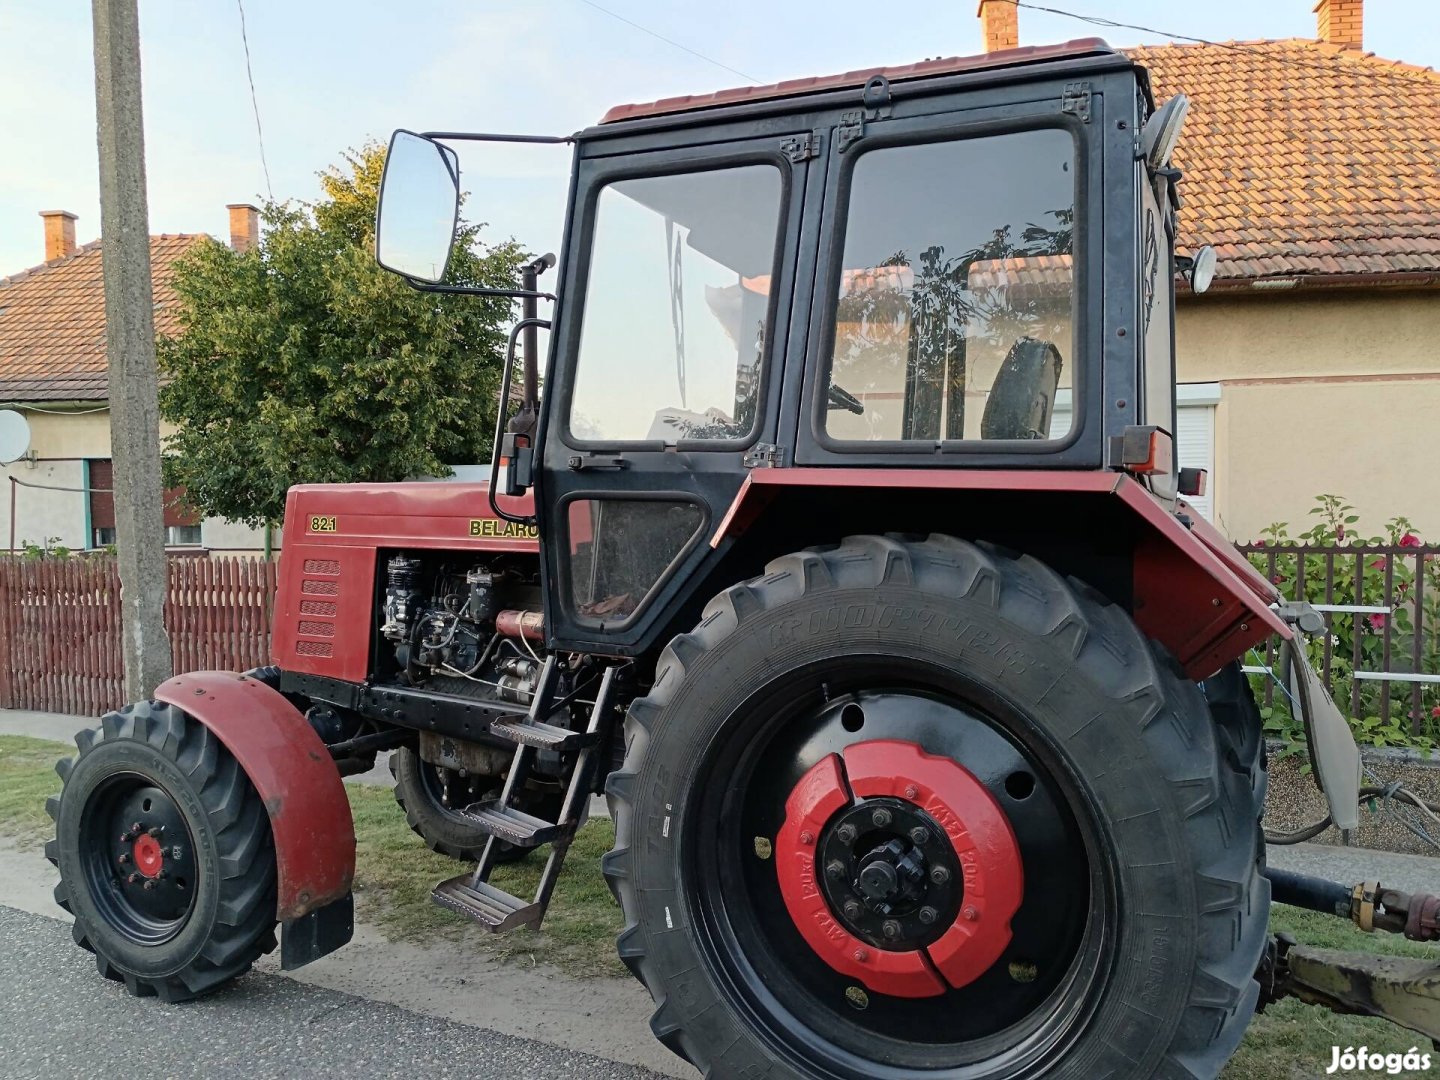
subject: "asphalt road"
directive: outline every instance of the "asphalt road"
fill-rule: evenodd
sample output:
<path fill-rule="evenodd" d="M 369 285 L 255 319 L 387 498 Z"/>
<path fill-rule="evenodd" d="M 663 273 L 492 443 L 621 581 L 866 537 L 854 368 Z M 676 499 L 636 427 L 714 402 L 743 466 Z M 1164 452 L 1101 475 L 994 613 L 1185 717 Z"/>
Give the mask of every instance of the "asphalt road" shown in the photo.
<path fill-rule="evenodd" d="M 0 905 L 0 1076 L 17 1080 L 58 1080 L 101 1076 L 278 1078 L 298 1076 L 439 1078 L 663 1080 L 648 1070 L 419 1014 L 272 975 L 251 973 L 229 988 L 199 1002 L 173 1006 L 129 996 L 119 984 L 100 979 L 88 954 L 73 946 L 68 925 Z"/>

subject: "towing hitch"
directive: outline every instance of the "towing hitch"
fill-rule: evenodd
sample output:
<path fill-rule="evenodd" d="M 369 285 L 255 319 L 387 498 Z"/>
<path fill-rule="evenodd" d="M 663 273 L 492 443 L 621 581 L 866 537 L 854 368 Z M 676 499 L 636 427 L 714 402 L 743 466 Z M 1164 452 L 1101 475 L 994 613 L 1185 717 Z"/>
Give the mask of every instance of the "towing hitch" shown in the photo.
<path fill-rule="evenodd" d="M 1289 996 L 1342 1013 L 1380 1017 L 1429 1037 L 1440 1045 L 1440 959 L 1417 959 L 1320 949 L 1299 945 L 1293 936 L 1281 932 L 1273 938 L 1256 976 L 1261 984 L 1261 1011 L 1269 1004 Z M 1351 886 L 1277 869 L 1267 869 L 1273 901 L 1345 918 L 1366 932 L 1388 931 L 1418 942 L 1440 941 L 1440 897 L 1385 888 L 1375 881 Z"/>

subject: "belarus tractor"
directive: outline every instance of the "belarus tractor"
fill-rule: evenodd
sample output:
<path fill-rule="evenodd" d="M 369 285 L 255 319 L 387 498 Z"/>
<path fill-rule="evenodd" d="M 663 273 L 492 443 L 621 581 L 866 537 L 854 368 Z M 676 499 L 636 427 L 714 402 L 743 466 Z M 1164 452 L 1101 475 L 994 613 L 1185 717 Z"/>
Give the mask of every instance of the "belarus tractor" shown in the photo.
<path fill-rule="evenodd" d="M 1260 821 L 1267 778 L 1261 720 L 1239 661 L 1256 644 L 1319 629 L 1314 610 L 1285 601 L 1187 501 L 1205 477 L 1176 465 L 1173 311 L 1177 277 L 1203 292 L 1214 252 L 1174 253 L 1183 96 L 1155 108 L 1145 70 L 1096 39 L 621 107 L 569 138 L 397 131 L 390 146 L 377 225 L 377 260 L 421 289 L 523 300 L 505 363 L 491 481 L 297 486 L 288 496 L 270 669 L 182 674 L 82 735 L 53 802 L 60 900 L 102 975 L 173 1002 L 225 985 L 278 942 L 290 969 L 350 940 L 355 836 L 341 779 L 390 749 L 409 820 L 433 846 L 476 864 L 435 889 L 435 900 L 493 933 L 538 925 L 593 793 L 607 794 L 617 838 L 602 867 L 625 917 L 618 953 L 655 998 L 654 1033 L 708 1077 L 1215 1077 L 1261 1005 L 1287 993 L 1352 1011 L 1388 1013 L 1436 1037 L 1435 975 L 1349 964 L 1268 934 L 1272 898 L 1433 940 L 1440 901 L 1268 872 Z M 513 290 L 445 284 L 460 189 L 457 143 L 564 142 L 574 153 L 563 255 L 535 259 Z M 1355 824 L 1359 763 L 1347 726 L 1293 644 L 1284 670 L 1337 824 Z M 489 881 L 495 865 L 543 846 L 549 853 L 535 895 L 515 897 Z"/>

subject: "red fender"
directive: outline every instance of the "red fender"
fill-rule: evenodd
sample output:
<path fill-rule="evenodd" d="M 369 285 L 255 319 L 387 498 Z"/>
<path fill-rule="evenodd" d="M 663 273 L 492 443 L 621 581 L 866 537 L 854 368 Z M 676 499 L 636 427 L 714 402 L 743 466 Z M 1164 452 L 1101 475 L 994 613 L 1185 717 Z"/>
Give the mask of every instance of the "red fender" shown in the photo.
<path fill-rule="evenodd" d="M 229 671 L 200 671 L 172 678 L 156 689 L 154 697 L 179 708 L 210 729 L 232 754 L 258 792 L 269 815 L 274 840 L 277 868 L 277 918 L 283 922 L 295 920 L 349 894 L 354 876 L 356 843 L 352 816 L 342 780 L 323 742 L 298 710 L 279 692 L 252 678 Z"/>

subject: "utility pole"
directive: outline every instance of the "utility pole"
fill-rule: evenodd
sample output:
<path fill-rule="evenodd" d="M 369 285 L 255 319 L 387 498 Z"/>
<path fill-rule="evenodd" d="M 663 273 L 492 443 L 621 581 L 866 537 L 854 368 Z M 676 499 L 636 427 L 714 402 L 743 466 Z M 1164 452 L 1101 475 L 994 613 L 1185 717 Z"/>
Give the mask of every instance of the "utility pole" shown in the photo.
<path fill-rule="evenodd" d="M 158 400 L 142 115 L 138 13 L 136 0 L 92 0 L 110 419 L 126 692 L 129 699 L 146 698 L 172 673 L 172 658 L 162 616 L 169 581 L 164 544 L 163 497 L 160 464 Z"/>

